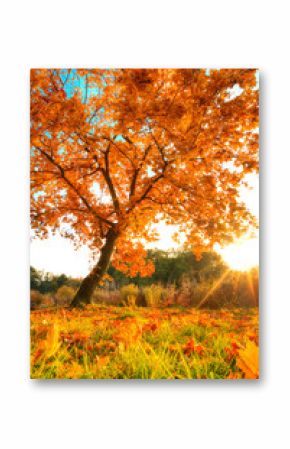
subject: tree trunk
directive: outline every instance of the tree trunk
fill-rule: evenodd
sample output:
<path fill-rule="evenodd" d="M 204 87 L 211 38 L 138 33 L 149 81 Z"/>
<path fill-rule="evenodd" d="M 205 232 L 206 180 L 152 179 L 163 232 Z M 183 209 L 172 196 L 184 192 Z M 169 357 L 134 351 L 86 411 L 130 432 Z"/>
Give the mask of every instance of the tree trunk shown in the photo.
<path fill-rule="evenodd" d="M 70 307 L 78 307 L 83 304 L 87 304 L 91 302 L 91 298 L 94 291 L 103 276 L 106 272 L 108 268 L 115 244 L 118 235 L 113 228 L 110 228 L 106 237 L 105 243 L 101 249 L 100 257 L 98 262 L 89 274 L 88 276 L 84 278 L 74 298 L 71 303 Z"/>

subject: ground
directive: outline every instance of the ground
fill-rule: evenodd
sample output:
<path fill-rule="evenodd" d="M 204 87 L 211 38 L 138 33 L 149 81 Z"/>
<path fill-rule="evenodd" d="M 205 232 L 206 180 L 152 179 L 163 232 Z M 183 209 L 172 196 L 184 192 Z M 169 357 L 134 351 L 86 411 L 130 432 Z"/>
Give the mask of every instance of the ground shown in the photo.
<path fill-rule="evenodd" d="M 140 308 L 91 305 L 81 309 L 70 310 L 65 308 L 50 310 L 31 311 L 31 377 L 35 379 L 67 378 L 72 379 L 84 378 L 97 379 L 242 379 L 258 379 L 258 312 L 257 308 L 225 310 L 201 310 L 172 307 L 164 308 Z"/>

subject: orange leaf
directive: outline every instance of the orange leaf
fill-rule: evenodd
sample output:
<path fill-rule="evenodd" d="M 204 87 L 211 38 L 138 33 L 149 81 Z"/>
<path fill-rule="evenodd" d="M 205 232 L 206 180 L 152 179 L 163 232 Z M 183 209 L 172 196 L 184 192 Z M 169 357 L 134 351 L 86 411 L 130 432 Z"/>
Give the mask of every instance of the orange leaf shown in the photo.
<path fill-rule="evenodd" d="M 240 350 L 238 354 L 237 365 L 243 372 L 246 379 L 259 379 L 259 347 L 249 340 L 248 339 L 245 349 Z"/>

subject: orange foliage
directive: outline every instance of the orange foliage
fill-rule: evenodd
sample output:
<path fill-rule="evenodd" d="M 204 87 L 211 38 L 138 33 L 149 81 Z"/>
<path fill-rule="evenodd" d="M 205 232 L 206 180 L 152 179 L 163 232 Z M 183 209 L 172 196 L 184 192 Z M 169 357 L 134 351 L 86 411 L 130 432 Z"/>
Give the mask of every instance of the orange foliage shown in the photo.
<path fill-rule="evenodd" d="M 186 355 L 190 355 L 192 353 L 196 353 L 201 355 L 203 354 L 205 349 L 202 345 L 198 344 L 196 344 L 192 338 L 188 340 L 188 341 L 184 346 L 183 350 Z"/>
<path fill-rule="evenodd" d="M 239 351 L 239 356 L 237 360 L 237 366 L 243 371 L 245 379 L 255 379 L 259 378 L 259 350 L 258 346 L 254 343 L 250 341 L 248 341 L 245 348 Z"/>
<path fill-rule="evenodd" d="M 113 262 L 117 268 L 135 276 L 139 273 L 143 276 L 149 276 L 155 268 L 146 262 L 146 252 L 140 242 L 153 241 L 156 237 L 149 226 L 163 218 L 170 224 L 177 224 L 186 235 L 188 243 L 198 255 L 216 242 L 224 243 L 234 235 L 240 235 L 250 224 L 254 224 L 253 217 L 239 201 L 238 191 L 245 174 L 257 169 L 258 127 L 258 95 L 255 70 L 227 69 L 206 71 L 202 69 L 140 69 L 86 70 L 35 69 L 31 71 L 31 206 L 32 226 L 37 237 L 46 237 L 49 230 L 60 230 L 63 235 L 73 240 L 78 245 L 87 243 L 94 253 L 102 247 L 110 228 L 114 228 L 118 236 Z"/>
<path fill-rule="evenodd" d="M 115 325 L 117 328 L 116 332 L 113 335 L 113 339 L 120 344 L 125 347 L 127 347 L 136 342 L 142 335 L 142 326 L 134 319 L 128 320 L 127 318 L 126 322 L 122 321 L 117 321 L 116 320 Z"/>

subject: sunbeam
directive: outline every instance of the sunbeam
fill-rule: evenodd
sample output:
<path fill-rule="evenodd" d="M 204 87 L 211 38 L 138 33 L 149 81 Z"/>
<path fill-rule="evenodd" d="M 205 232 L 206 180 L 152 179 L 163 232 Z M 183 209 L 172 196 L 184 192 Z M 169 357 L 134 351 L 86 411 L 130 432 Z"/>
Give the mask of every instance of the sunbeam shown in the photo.
<path fill-rule="evenodd" d="M 197 309 L 201 307 L 215 290 L 220 286 L 227 276 L 231 270 L 229 269 L 228 268 L 214 284 L 211 288 L 207 293 L 203 299 L 201 300 L 197 306 Z"/>

